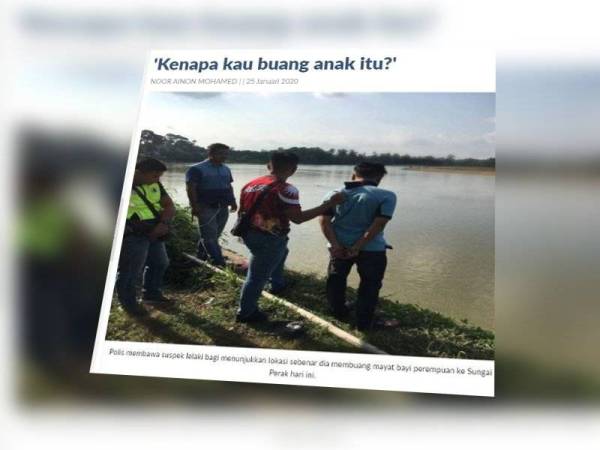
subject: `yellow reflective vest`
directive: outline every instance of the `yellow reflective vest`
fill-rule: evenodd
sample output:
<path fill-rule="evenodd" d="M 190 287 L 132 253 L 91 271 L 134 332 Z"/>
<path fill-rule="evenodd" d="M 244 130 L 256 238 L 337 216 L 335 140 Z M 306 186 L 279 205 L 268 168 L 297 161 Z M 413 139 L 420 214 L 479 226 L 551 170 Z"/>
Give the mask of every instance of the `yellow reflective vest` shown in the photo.
<path fill-rule="evenodd" d="M 27 256 L 31 256 L 40 259 L 57 259 L 68 250 L 69 242 L 73 235 L 74 221 L 72 213 L 62 204 L 53 197 L 48 196 L 43 198 L 39 198 L 27 205 L 20 218 L 17 236 L 21 251 Z"/>
<path fill-rule="evenodd" d="M 141 220 L 151 220 L 156 218 L 156 217 L 144 201 L 138 194 L 135 189 L 141 190 L 149 202 L 153 205 L 158 213 L 162 210 L 160 203 L 161 197 L 164 190 L 160 184 L 161 183 L 154 183 L 148 184 L 134 186 L 131 192 L 131 194 L 128 208 L 127 219 L 131 219 L 135 214 Z"/>

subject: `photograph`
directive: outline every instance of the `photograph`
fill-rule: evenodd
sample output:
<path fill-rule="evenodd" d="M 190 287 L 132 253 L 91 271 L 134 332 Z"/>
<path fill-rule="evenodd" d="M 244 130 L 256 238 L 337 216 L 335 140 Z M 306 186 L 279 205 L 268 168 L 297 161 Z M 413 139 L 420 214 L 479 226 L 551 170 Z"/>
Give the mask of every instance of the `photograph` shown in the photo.
<path fill-rule="evenodd" d="M 105 340 L 114 341 L 448 358 L 494 360 L 494 259 L 495 93 L 445 93 L 191 92 L 149 92 L 142 103 L 135 169 Z"/>
<path fill-rule="evenodd" d="M 353 450 L 383 446 L 423 449 L 521 446 L 546 449 L 594 448 L 600 440 L 600 301 L 600 152 L 598 125 L 600 114 L 600 26 L 591 1 L 485 2 L 470 0 L 256 2 L 252 1 L 12 1 L 4 2 L 5 140 L 5 243 L 4 384 L 0 448 L 26 450 L 43 443 L 45 449 L 169 448 Z"/>

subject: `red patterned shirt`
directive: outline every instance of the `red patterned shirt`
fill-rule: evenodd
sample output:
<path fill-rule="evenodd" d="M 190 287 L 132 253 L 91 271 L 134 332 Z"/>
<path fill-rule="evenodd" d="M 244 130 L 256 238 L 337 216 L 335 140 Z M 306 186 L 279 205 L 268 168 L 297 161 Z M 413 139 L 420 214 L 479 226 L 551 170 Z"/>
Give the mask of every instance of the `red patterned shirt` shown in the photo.
<path fill-rule="evenodd" d="M 300 209 L 299 194 L 298 189 L 289 183 L 278 181 L 268 192 L 251 219 L 252 226 L 263 231 L 278 235 L 286 235 L 290 229 L 290 222 L 284 212 L 289 208 L 295 208 Z M 255 179 L 246 184 L 241 190 L 240 203 L 241 211 L 248 211 L 266 187 L 275 181 L 275 177 L 271 175 L 267 175 Z"/>

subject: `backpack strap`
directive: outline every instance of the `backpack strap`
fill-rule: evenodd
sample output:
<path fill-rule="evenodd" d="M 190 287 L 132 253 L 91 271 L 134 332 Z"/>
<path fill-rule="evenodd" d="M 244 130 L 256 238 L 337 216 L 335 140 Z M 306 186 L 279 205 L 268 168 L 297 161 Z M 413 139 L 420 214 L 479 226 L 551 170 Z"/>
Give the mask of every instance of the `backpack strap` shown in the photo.
<path fill-rule="evenodd" d="M 160 214 L 156 209 L 153 204 L 149 201 L 142 189 L 137 186 L 133 186 L 133 189 L 146 205 L 155 217 L 156 219 L 160 218 Z"/>

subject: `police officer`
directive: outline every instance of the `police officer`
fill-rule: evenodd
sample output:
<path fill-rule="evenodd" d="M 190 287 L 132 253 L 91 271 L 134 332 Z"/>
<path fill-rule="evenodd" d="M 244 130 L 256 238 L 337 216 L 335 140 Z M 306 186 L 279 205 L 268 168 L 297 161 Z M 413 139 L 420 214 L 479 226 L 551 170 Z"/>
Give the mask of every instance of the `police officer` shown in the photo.
<path fill-rule="evenodd" d="M 144 314 L 144 309 L 138 304 L 136 284 L 143 269 L 143 302 L 158 304 L 169 304 L 171 301 L 163 296 L 161 290 L 164 274 L 169 264 L 165 243 L 171 222 L 175 214 L 175 208 L 173 202 L 160 182 L 160 178 L 167 169 L 161 161 L 153 158 L 145 158 L 137 162 L 127 215 L 126 227 L 120 257 L 116 289 L 119 300 L 124 309 L 132 315 Z"/>

